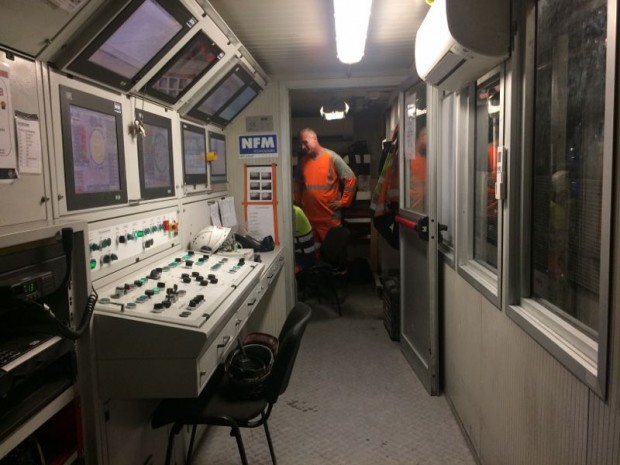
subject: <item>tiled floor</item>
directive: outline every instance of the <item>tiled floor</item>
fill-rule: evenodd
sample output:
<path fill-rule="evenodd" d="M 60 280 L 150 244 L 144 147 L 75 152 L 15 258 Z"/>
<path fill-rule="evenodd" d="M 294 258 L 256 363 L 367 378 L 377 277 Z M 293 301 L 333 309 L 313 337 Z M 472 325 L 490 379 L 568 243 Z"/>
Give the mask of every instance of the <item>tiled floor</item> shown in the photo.
<path fill-rule="evenodd" d="M 372 285 L 350 288 L 351 294 L 343 306 L 343 316 L 339 318 L 333 309 L 310 301 L 314 311 L 313 317 L 306 331 L 289 387 L 276 404 L 269 422 L 279 465 L 376 465 L 381 464 L 392 465 L 474 465 L 475 461 L 444 397 L 429 397 L 402 355 L 398 343 L 389 339 L 382 320 L 382 303 Z M 235 441 L 227 428 L 212 428 L 196 450 L 194 465 L 223 465 L 240 463 Z M 242 430 L 249 462 L 253 465 L 267 465 L 271 462 L 263 430 L 258 428 L 253 430 Z"/>

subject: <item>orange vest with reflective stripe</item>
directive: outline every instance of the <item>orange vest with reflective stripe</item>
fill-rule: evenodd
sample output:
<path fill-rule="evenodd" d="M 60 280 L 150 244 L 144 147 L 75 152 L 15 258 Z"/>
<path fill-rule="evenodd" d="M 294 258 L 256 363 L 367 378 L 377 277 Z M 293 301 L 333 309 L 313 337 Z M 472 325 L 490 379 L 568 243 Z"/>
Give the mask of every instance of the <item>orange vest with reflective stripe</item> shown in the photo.
<path fill-rule="evenodd" d="M 341 224 L 341 214 L 339 210 L 334 211 L 329 207 L 330 202 L 340 199 L 343 207 L 350 205 L 354 196 L 357 180 L 353 172 L 340 156 L 331 150 L 326 149 L 315 158 L 308 156 L 302 157 L 299 161 L 295 182 L 295 200 L 301 207 L 321 240 L 323 239 L 330 228 Z M 345 185 L 341 199 L 339 189 L 340 180 Z"/>

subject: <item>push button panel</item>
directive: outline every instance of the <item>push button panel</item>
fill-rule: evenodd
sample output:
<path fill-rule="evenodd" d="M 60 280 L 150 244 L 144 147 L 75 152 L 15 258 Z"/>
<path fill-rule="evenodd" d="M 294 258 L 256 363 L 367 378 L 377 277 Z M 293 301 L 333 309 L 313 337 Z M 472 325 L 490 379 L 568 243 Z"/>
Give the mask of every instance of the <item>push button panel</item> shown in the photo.
<path fill-rule="evenodd" d="M 152 319 L 185 325 L 199 327 L 217 311 L 220 306 L 237 288 L 248 280 L 257 282 L 264 265 L 246 260 L 240 261 L 216 255 L 207 256 L 187 252 L 179 253 L 157 265 L 98 291 L 100 296 L 97 311 L 123 314 L 141 318 Z"/>

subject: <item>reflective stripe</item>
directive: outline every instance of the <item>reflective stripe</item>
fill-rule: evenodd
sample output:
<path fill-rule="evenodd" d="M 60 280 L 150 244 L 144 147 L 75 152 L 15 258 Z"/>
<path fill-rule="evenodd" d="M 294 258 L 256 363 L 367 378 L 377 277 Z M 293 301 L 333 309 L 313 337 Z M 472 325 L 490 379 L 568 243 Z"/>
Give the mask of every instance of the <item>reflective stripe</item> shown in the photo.
<path fill-rule="evenodd" d="M 305 188 L 307 190 L 329 190 L 332 188 L 332 184 L 323 184 L 321 185 L 306 185 Z"/>

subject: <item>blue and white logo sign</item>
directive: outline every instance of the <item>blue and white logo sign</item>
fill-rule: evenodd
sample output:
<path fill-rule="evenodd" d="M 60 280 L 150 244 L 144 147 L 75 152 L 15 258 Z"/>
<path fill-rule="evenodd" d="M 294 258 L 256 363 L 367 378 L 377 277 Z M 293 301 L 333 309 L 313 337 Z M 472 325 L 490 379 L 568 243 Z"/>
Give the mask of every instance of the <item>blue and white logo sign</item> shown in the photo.
<path fill-rule="evenodd" d="M 261 134 L 243 135 L 239 136 L 239 151 L 241 158 L 262 157 L 278 157 L 277 136 L 274 132 L 274 134 Z"/>

